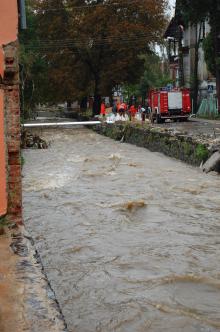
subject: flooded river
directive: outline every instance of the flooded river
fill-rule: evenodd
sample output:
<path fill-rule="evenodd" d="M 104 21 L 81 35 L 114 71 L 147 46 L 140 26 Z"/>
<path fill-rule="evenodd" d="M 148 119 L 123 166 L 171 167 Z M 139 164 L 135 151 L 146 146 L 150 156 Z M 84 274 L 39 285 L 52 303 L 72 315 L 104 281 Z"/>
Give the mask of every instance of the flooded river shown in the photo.
<path fill-rule="evenodd" d="M 48 150 L 28 150 L 24 152 L 25 163 L 23 171 L 23 199 L 25 224 L 35 241 L 49 280 L 59 302 L 66 320 L 70 332 L 200 332 L 220 332 L 220 177 L 212 174 L 206 176 L 199 169 L 188 166 L 180 162 L 135 146 L 120 143 L 98 135 L 87 129 L 51 129 L 40 133 L 52 143 Z"/>

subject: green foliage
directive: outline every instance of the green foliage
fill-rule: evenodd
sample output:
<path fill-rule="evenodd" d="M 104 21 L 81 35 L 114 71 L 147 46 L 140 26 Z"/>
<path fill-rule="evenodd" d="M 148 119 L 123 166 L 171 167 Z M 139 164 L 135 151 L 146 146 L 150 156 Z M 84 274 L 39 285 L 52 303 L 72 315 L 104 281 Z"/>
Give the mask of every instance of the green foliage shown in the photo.
<path fill-rule="evenodd" d="M 207 160 L 209 155 L 209 153 L 206 147 L 202 144 L 198 144 L 195 151 L 196 157 L 202 162 L 203 160 L 203 162 Z"/>
<path fill-rule="evenodd" d="M 183 142 L 182 144 L 184 153 L 184 155 L 189 156 L 191 155 L 192 151 L 192 145 L 191 144 L 187 142 Z"/>
<path fill-rule="evenodd" d="M 6 220 L 5 216 L 0 216 L 0 226 L 6 225 Z"/>
<path fill-rule="evenodd" d="M 20 64 L 21 94 L 22 116 L 23 120 L 28 117 L 33 113 L 33 110 L 36 104 L 43 102 L 47 102 L 50 98 L 49 97 L 50 93 L 49 88 L 49 82 L 48 78 L 49 64 L 46 60 L 43 55 L 36 51 L 37 46 L 39 37 L 37 33 L 37 27 L 38 23 L 36 17 L 32 11 L 27 8 L 27 21 L 29 26 L 27 30 L 22 30 L 19 36 L 20 46 L 20 56 L 19 60 Z"/>
<path fill-rule="evenodd" d="M 21 155 L 21 165 L 22 169 L 25 163 L 25 159 L 23 155 Z"/>
<path fill-rule="evenodd" d="M 168 67 L 166 67 L 166 60 L 164 63 L 164 68 L 163 72 L 161 67 L 163 59 L 162 59 L 157 55 L 154 53 L 152 53 L 141 56 L 144 62 L 143 70 L 143 74 L 140 77 L 139 82 L 136 84 L 129 84 L 124 86 L 124 91 L 126 96 L 127 94 L 128 98 L 129 99 L 131 95 L 140 96 L 144 99 L 146 98 L 147 91 L 152 88 L 156 88 L 163 87 L 170 83 L 173 83 L 171 79 L 169 74 Z"/>
<path fill-rule="evenodd" d="M 155 0 L 136 0 L 128 4 L 124 2 L 109 0 L 107 5 L 105 0 L 89 1 L 83 0 L 28 0 L 28 19 L 32 27 L 29 31 L 22 33 L 21 38 L 21 61 L 24 68 L 23 78 L 25 88 L 24 95 L 25 102 L 35 104 L 39 102 L 54 102 L 71 101 L 87 95 L 111 95 L 113 87 L 119 84 L 135 84 L 140 79 L 144 60 L 138 56 L 148 51 L 153 43 L 158 42 L 162 39 L 163 29 L 166 23 L 166 11 L 167 1 L 163 0 L 159 2 Z"/>
<path fill-rule="evenodd" d="M 158 55 L 154 54 L 152 54 L 144 56 L 144 62 L 145 60 L 144 67 L 144 73 L 142 77 L 141 78 L 139 88 L 141 92 L 146 94 L 146 91 L 150 88 L 155 88 L 164 86 L 171 82 L 168 71 L 162 72 L 161 68 L 162 64 L 162 60 Z"/>
<path fill-rule="evenodd" d="M 207 14 L 210 8 L 212 0 L 177 0 L 177 15 L 180 15 L 178 16 L 184 19 L 185 24 L 191 23 L 192 24 L 196 24 L 202 21 L 207 18 Z"/>
<path fill-rule="evenodd" d="M 5 216 L 0 216 L 0 236 L 5 234 L 5 229 L 7 228 L 8 224 L 8 223 Z"/>
<path fill-rule="evenodd" d="M 205 56 L 205 60 L 209 71 L 215 76 L 216 74 L 216 67 L 215 54 L 214 49 L 213 34 L 211 33 L 209 33 L 205 39 L 203 41 L 203 48 Z"/>
<path fill-rule="evenodd" d="M 138 96 L 139 94 L 139 85 L 137 84 L 131 84 L 127 83 L 129 84 L 124 84 L 122 87 L 122 91 L 123 95 L 127 100 L 128 102 L 132 96 Z"/>

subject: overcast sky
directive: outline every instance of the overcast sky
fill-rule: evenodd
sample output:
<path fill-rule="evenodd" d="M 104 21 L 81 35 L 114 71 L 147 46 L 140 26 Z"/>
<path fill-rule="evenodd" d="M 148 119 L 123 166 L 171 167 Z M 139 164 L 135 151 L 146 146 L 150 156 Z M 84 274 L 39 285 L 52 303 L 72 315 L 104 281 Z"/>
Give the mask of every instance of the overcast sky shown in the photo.
<path fill-rule="evenodd" d="M 174 9 L 176 1 L 177 0 L 169 0 L 169 3 L 172 10 L 171 14 L 175 13 L 174 12 Z"/>

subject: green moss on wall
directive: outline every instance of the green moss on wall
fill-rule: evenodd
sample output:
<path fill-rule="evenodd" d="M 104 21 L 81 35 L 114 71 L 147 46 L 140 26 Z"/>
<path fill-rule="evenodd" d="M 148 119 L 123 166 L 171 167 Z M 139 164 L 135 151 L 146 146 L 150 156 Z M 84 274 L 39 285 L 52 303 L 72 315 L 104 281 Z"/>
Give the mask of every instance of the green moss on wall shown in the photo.
<path fill-rule="evenodd" d="M 199 166 L 202 161 L 206 161 L 210 155 L 210 153 L 205 145 L 197 142 L 191 137 L 182 134 L 180 135 L 175 135 L 171 132 L 165 131 L 159 128 L 156 128 L 145 125 L 143 126 L 130 123 L 120 124 L 109 125 L 105 124 L 99 125 L 93 128 L 97 133 L 107 136 L 116 140 L 120 140 L 123 138 L 124 142 L 132 144 L 149 149 L 150 151 L 163 153 L 168 156 L 184 161 L 190 164 Z"/>
<path fill-rule="evenodd" d="M 200 162 L 204 162 L 208 159 L 209 155 L 209 152 L 205 145 L 201 144 L 198 144 L 195 151 L 196 157 Z"/>

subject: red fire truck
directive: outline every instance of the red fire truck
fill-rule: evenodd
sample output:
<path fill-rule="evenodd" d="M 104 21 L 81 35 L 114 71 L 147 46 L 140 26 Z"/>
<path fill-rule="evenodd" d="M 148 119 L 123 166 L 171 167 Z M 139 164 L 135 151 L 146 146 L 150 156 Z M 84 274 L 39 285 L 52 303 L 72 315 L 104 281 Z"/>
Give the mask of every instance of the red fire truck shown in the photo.
<path fill-rule="evenodd" d="M 156 121 L 158 123 L 163 123 L 167 119 L 171 119 L 175 121 L 179 120 L 180 121 L 187 121 L 188 118 L 191 112 L 191 106 L 190 93 L 189 89 L 180 89 L 178 88 L 167 91 L 165 88 L 159 89 L 151 90 L 149 94 L 149 104 L 151 112 L 150 117 L 152 122 Z"/>

